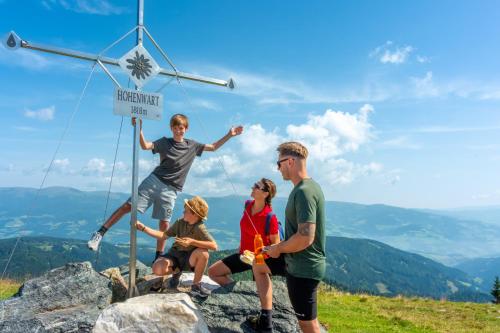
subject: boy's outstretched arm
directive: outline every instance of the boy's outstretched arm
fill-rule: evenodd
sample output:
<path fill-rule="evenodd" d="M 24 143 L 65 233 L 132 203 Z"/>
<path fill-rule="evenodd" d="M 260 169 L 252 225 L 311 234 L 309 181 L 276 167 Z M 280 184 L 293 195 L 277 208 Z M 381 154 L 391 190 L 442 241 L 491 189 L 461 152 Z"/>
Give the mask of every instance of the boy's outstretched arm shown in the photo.
<path fill-rule="evenodd" d="M 155 238 L 160 239 L 165 239 L 167 238 L 164 232 L 157 230 L 152 229 L 146 226 L 139 221 L 137 221 L 136 226 L 137 230 L 141 231 Z"/>
<path fill-rule="evenodd" d="M 233 127 L 231 128 L 226 135 L 225 135 L 220 139 L 212 144 L 205 144 L 204 151 L 215 151 L 231 138 L 235 136 L 240 135 L 243 131 L 243 126 L 239 125 L 241 126 Z"/>
<path fill-rule="evenodd" d="M 154 147 L 153 142 L 152 142 L 145 140 L 142 129 L 142 120 L 141 118 L 139 122 L 140 132 L 140 145 L 143 150 L 152 150 Z M 136 119 L 137 118 L 132 118 L 132 125 L 135 125 Z"/>

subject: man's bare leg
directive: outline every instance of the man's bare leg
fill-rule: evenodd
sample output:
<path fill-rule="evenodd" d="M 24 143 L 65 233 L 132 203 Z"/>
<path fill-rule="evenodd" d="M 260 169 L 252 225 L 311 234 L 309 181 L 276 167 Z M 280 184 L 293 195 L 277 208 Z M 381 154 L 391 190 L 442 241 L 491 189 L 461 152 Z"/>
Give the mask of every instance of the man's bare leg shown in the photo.
<path fill-rule="evenodd" d="M 299 320 L 299 325 L 303 333 L 320 333 L 320 330 L 319 321 L 316 319 L 308 321 L 303 321 Z"/>

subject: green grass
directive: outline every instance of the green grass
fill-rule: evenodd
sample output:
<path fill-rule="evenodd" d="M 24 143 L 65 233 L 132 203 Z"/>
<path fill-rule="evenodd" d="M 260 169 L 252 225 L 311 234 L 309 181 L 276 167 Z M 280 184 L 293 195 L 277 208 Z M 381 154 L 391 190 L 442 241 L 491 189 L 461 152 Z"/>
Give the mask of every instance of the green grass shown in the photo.
<path fill-rule="evenodd" d="M 319 320 L 332 332 L 368 333 L 392 332 L 427 333 L 435 332 L 464 333 L 480 332 L 485 333 L 498 333 L 500 326 L 500 306 L 492 304 L 484 304 L 457 302 L 439 301 L 421 298 L 407 298 L 401 297 L 391 298 L 363 295 L 355 295 L 334 291 L 329 291 L 322 288 L 318 296 L 318 312 Z"/>
<path fill-rule="evenodd" d="M 0 300 L 6 299 L 10 297 L 15 294 L 18 290 L 21 284 L 19 282 L 7 279 L 3 279 L 5 280 L 0 280 Z"/>

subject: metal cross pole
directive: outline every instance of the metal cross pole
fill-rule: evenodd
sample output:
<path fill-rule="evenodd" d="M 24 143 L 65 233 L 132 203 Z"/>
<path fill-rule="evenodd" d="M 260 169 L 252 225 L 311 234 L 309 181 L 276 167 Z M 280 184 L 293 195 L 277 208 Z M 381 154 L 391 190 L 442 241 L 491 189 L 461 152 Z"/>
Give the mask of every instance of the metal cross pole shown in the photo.
<path fill-rule="evenodd" d="M 118 66 L 122 66 L 123 60 L 101 56 L 101 54 L 92 54 L 66 49 L 29 42 L 20 38 L 15 32 L 11 31 L 4 41 L 4 45 L 11 50 L 15 50 L 19 48 L 23 48 L 65 56 L 95 62 L 99 64 L 107 75 L 111 78 L 117 87 L 121 88 L 118 82 L 105 67 L 104 64 Z M 134 127 L 133 161 L 132 182 L 132 204 L 130 226 L 129 282 L 128 297 L 133 297 L 137 295 L 137 289 L 135 285 L 136 273 L 136 232 L 138 189 L 138 162 L 140 138 L 140 122 L 136 121 Z M 145 32 L 155 46 L 174 70 L 175 71 L 168 70 L 157 66 L 156 70 L 156 74 L 226 87 L 234 89 L 234 82 L 231 78 L 228 81 L 186 73 L 178 71 L 144 26 L 143 22 L 144 12 L 144 0 L 138 0 L 137 27 L 129 32 L 112 45 L 113 46 L 117 43 L 122 40 L 135 30 L 137 34 L 136 43 L 136 47 L 142 47 L 143 41 L 143 32 Z M 138 80 L 145 72 L 147 77 L 150 66 L 148 59 L 138 64 L 136 63 L 131 66 L 137 69 L 141 72 L 136 75 Z M 141 114 L 127 114 L 128 116 L 142 118 Z M 135 88 L 136 92 L 140 90 L 140 86 L 136 84 Z M 149 66 L 143 71 L 142 65 Z M 140 55 L 142 58 L 148 52 L 144 50 L 145 54 Z M 132 63 L 132 60 L 126 59 L 127 62 Z M 136 54 L 138 58 L 140 57 L 136 50 Z M 136 83 L 139 81 L 133 78 Z"/>

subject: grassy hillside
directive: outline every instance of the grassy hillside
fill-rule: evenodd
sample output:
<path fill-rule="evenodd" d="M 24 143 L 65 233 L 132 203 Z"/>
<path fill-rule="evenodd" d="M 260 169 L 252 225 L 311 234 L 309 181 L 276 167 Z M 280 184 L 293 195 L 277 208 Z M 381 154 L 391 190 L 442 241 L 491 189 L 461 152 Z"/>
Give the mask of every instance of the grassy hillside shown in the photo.
<path fill-rule="evenodd" d="M 421 298 L 408 298 L 402 297 L 390 298 L 357 294 L 352 294 L 335 291 L 322 290 L 319 294 L 319 318 L 322 323 L 327 326 L 330 332 L 363 333 L 395 332 L 424 333 L 442 332 L 451 333 L 472 333 L 476 332 L 487 333 L 497 333 L 500 326 L 500 306 L 492 304 L 482 304 L 458 302 L 439 301 Z"/>
<path fill-rule="evenodd" d="M 13 280 L 7 279 L 3 279 L 5 280 L 0 280 L 0 300 L 6 299 L 9 298 L 15 294 L 18 290 L 21 284 L 20 282 Z"/>

